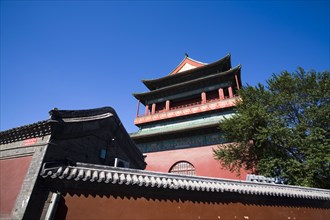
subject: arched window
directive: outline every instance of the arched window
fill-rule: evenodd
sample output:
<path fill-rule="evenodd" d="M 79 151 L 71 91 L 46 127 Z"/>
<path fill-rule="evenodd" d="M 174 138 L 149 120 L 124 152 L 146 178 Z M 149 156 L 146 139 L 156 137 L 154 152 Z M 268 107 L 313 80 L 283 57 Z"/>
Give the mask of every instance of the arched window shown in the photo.
<path fill-rule="evenodd" d="M 190 163 L 186 161 L 180 161 L 176 163 L 171 167 L 169 173 L 181 174 L 188 175 L 195 175 L 195 170 L 194 166 Z"/>

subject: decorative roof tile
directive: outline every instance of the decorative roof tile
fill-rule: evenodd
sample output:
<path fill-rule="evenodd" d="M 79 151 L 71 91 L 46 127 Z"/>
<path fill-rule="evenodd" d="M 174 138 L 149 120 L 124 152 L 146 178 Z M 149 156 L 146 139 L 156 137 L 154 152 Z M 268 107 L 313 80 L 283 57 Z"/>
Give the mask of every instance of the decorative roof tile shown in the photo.
<path fill-rule="evenodd" d="M 44 178 L 53 178 L 63 179 L 71 181 L 88 181 L 97 183 L 101 183 L 124 185 L 139 185 L 140 187 L 161 188 L 167 188 L 173 190 L 183 189 L 182 190 L 196 191 L 217 192 L 217 193 L 226 192 L 245 194 L 299 198 L 315 199 L 322 200 L 330 200 L 330 190 L 304 187 L 274 184 L 274 183 L 242 181 L 192 176 L 155 172 L 145 171 L 123 168 L 119 168 L 107 166 L 80 163 L 76 163 L 76 166 L 66 165 L 60 165 L 50 162 L 52 163 L 44 163 L 40 175 Z"/>

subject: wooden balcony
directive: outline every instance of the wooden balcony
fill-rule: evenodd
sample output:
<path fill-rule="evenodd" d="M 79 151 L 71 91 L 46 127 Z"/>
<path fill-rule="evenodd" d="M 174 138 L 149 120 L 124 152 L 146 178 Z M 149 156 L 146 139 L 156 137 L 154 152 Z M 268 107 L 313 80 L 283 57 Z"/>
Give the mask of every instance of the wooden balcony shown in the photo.
<path fill-rule="evenodd" d="M 202 104 L 201 102 L 190 103 L 188 104 L 170 108 L 167 112 L 165 109 L 156 111 L 154 114 L 142 115 L 136 117 L 134 121 L 135 125 L 137 125 L 155 121 L 158 121 L 172 118 L 200 113 L 219 109 L 228 108 L 236 105 L 236 101 L 239 97 L 240 96 L 236 96 L 232 98 L 224 97 L 226 98 L 222 100 L 218 99 L 207 100 L 206 103 Z"/>

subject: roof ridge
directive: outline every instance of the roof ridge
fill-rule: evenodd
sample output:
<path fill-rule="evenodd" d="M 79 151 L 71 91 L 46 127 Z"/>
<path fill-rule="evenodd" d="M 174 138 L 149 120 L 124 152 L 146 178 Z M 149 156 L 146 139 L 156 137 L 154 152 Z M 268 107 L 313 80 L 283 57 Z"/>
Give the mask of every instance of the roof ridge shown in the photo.
<path fill-rule="evenodd" d="M 205 63 L 194 59 L 189 57 L 186 58 L 188 59 L 195 62 L 206 65 L 210 63 Z"/>

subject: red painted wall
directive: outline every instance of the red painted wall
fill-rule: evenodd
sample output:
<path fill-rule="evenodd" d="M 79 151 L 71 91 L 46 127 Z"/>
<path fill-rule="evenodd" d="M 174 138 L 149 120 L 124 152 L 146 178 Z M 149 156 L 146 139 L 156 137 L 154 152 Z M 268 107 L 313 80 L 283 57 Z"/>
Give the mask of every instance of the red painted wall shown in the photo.
<path fill-rule="evenodd" d="M 285 203 L 286 198 L 281 198 L 276 202 L 265 201 L 261 202 L 256 201 L 242 202 L 235 200 L 227 200 L 220 196 L 215 199 L 208 201 L 208 193 L 204 193 L 204 200 L 194 200 L 194 196 L 197 192 L 191 192 L 191 196 L 187 199 L 187 197 L 182 197 L 180 191 L 174 191 L 177 196 L 175 198 L 159 197 L 154 193 L 154 197 L 130 196 L 125 193 L 125 189 L 121 189 L 120 195 L 95 195 L 71 194 L 67 193 L 62 200 L 58 207 L 55 220 L 72 219 L 72 220 L 83 219 L 97 220 L 105 219 L 124 219 L 128 220 L 139 219 L 158 219 L 162 220 L 169 219 L 176 219 L 180 220 L 187 219 L 206 219 L 249 220 L 253 219 L 262 220 L 292 220 L 296 219 L 305 220 L 325 220 L 330 218 L 330 210 L 320 205 L 312 206 L 296 199 L 295 203 Z M 145 195 L 148 194 L 145 189 L 141 188 Z M 239 198 L 249 196 L 242 194 Z"/>
<path fill-rule="evenodd" d="M 221 167 L 218 161 L 213 158 L 213 153 L 212 149 L 217 147 L 217 145 L 212 145 L 210 146 L 185 149 L 166 151 L 159 152 L 147 153 L 146 161 L 147 165 L 146 170 L 155 171 L 165 172 L 169 172 L 170 168 L 177 162 L 182 161 L 186 161 L 190 163 L 195 167 L 196 175 L 199 176 L 203 176 L 219 178 L 235 179 L 240 180 L 245 180 L 247 173 L 245 170 L 241 170 L 241 176 L 237 177 L 236 173 L 232 173 L 228 170 Z"/>
<path fill-rule="evenodd" d="M 27 156 L 25 157 L 16 158 L 10 159 L 0 160 L 0 213 L 0 217 L 6 217 L 10 216 L 11 212 L 14 207 L 16 199 L 19 193 L 30 163 L 33 156 Z"/>

